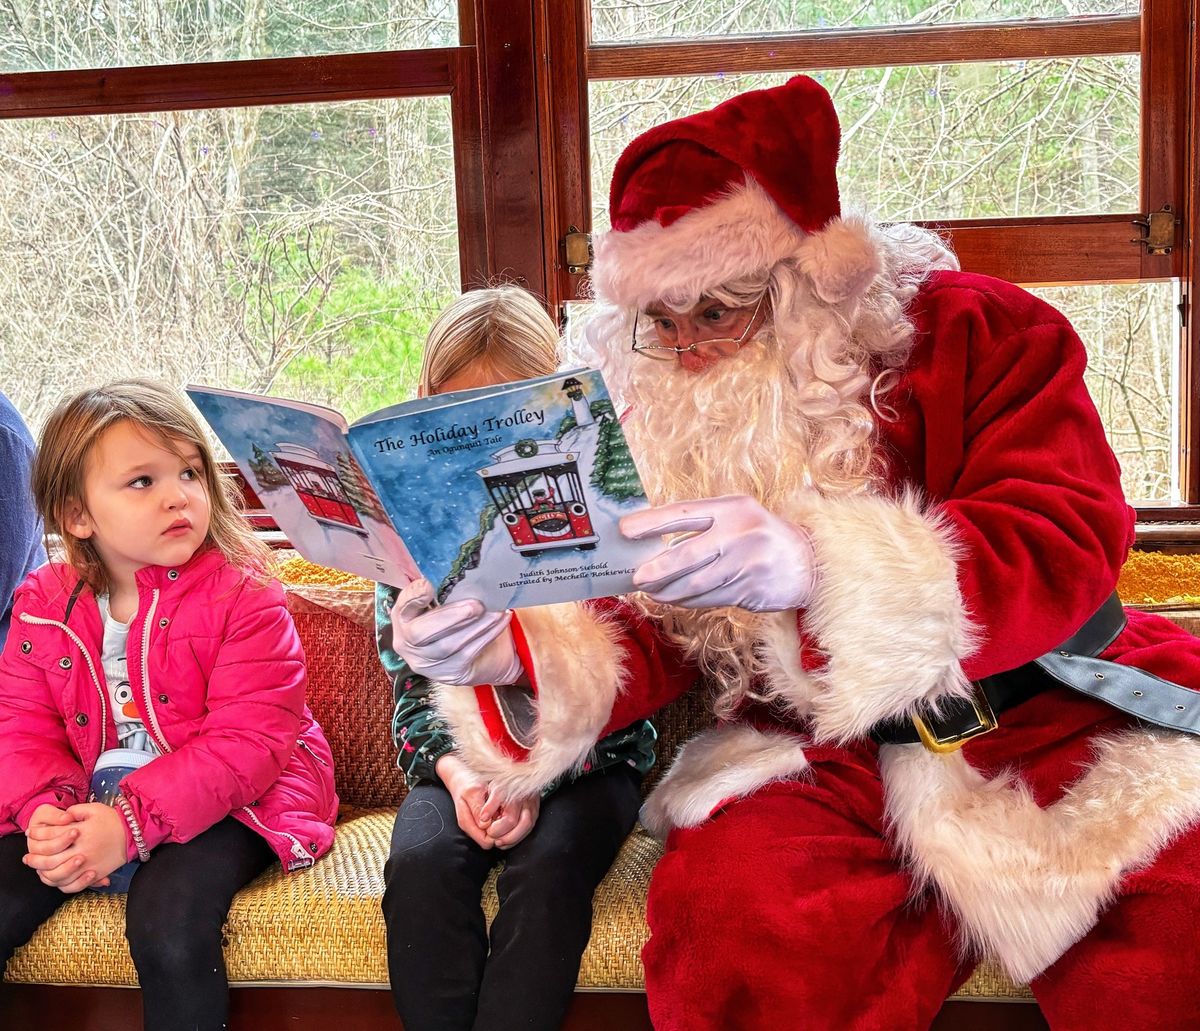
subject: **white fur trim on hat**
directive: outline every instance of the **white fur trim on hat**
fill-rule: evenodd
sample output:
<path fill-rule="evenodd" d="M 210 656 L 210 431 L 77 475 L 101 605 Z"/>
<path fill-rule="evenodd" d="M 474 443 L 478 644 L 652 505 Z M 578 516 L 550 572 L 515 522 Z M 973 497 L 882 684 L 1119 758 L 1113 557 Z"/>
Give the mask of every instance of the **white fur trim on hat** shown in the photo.
<path fill-rule="evenodd" d="M 642 308 L 666 298 L 696 298 L 729 282 L 770 269 L 782 260 L 795 257 L 825 303 L 840 303 L 864 292 L 882 266 L 871 224 L 860 216 L 832 219 L 821 231 L 809 234 L 800 229 L 753 179 L 748 179 L 729 193 L 687 214 L 665 227 L 651 219 L 625 232 L 611 230 L 597 237 L 591 278 L 596 299 L 619 307 Z"/>
<path fill-rule="evenodd" d="M 682 747 L 670 770 L 645 802 L 640 817 L 643 827 L 661 839 L 675 827 L 692 827 L 703 823 L 722 802 L 747 795 L 769 783 L 799 777 L 808 767 L 802 740 L 790 734 L 763 730 L 744 724 L 725 724 L 699 734 Z"/>
<path fill-rule="evenodd" d="M 436 709 L 449 726 L 459 754 L 468 765 L 490 783 L 492 793 L 506 800 L 537 794 L 562 774 L 582 766 L 589 756 L 609 718 L 625 675 L 617 630 L 606 617 L 579 603 L 523 608 L 518 615 L 534 668 L 527 671 L 537 687 L 534 739 L 526 759 L 509 758 L 491 738 L 481 716 L 474 689 L 437 684 L 433 696 Z"/>
<path fill-rule="evenodd" d="M 1200 821 L 1200 738 L 1152 728 L 1138 728 L 1095 743 L 1096 761 L 1060 800 L 1043 809 L 1020 782 L 1003 776 L 989 781 L 967 764 L 962 752 L 938 756 L 917 745 L 884 745 L 879 752 L 887 815 L 894 839 L 922 885 L 931 882 L 962 926 L 965 948 L 996 959 L 1013 979 L 1023 984 L 1038 975 L 1091 930 L 1128 872 L 1150 862 L 1173 837 Z"/>
<path fill-rule="evenodd" d="M 676 297 L 698 298 L 708 290 L 760 270 L 765 271 L 796 252 L 806 235 L 755 181 L 749 180 L 726 195 L 690 212 L 666 227 L 651 219 L 629 231 L 608 231 L 596 239 L 592 281 L 596 299 L 618 306 L 642 308 L 660 299 Z"/>

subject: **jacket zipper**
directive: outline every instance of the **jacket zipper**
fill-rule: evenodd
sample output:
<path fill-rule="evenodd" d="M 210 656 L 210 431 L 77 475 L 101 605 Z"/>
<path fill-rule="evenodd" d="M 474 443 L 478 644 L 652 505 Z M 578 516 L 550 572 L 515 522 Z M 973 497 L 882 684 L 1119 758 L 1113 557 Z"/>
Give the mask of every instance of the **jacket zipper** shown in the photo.
<path fill-rule="evenodd" d="M 87 662 L 92 679 L 100 700 L 101 712 L 101 752 L 105 752 L 108 711 L 106 690 L 99 680 L 93 660 L 82 641 L 66 624 L 49 619 L 32 616 L 27 613 L 21 613 L 20 621 L 31 624 L 55 626 L 65 632 L 75 643 Z"/>
<path fill-rule="evenodd" d="M 152 702 L 152 695 L 148 672 L 148 664 L 151 628 L 160 592 L 156 587 L 153 592 L 150 606 L 144 621 L 142 639 L 142 663 L 143 699 L 151 725 L 152 735 L 162 755 L 172 751 L 162 734 Z"/>
<path fill-rule="evenodd" d="M 152 702 L 152 695 L 148 672 L 148 661 L 151 629 L 160 593 L 158 589 L 154 589 L 143 627 L 142 662 L 143 699 L 152 727 L 153 735 L 164 755 L 172 750 L 163 737 Z M 305 859 L 311 866 L 313 859 L 309 852 L 295 836 L 285 831 L 276 831 L 266 826 L 248 805 L 241 808 L 253 823 L 265 833 L 278 835 L 288 838 L 292 843 L 291 854 L 298 859 Z"/>
<path fill-rule="evenodd" d="M 288 838 L 292 843 L 291 852 L 294 857 L 308 860 L 310 866 L 314 860 L 311 854 L 295 836 L 285 831 L 279 831 L 269 828 L 259 819 L 250 806 L 243 806 L 242 810 L 256 826 L 266 834 L 274 834 Z"/>
<path fill-rule="evenodd" d="M 298 747 L 302 748 L 310 754 L 312 758 L 323 766 L 328 767 L 329 765 L 322 757 L 318 755 L 312 747 L 303 739 L 298 739 L 297 743 Z"/>

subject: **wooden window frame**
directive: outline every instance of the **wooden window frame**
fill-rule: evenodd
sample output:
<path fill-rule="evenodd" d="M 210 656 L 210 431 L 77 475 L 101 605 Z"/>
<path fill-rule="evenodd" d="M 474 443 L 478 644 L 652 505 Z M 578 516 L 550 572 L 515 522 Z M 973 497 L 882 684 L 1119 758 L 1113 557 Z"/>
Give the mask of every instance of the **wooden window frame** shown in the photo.
<path fill-rule="evenodd" d="M 958 219 L 933 223 L 949 235 L 965 266 L 1012 280 L 1045 283 L 1132 282 L 1179 277 L 1187 315 L 1200 284 L 1195 250 L 1200 202 L 1200 126 L 1195 85 L 1200 75 L 1195 33 L 1200 0 L 1146 0 L 1140 16 L 783 34 L 706 40 L 596 45 L 590 39 L 590 0 L 459 0 L 460 46 L 430 49 L 162 66 L 0 74 L 0 119 L 294 103 L 336 102 L 385 97 L 449 96 L 451 106 L 461 279 L 464 288 L 503 278 L 523 283 L 554 307 L 584 295 L 583 277 L 567 270 L 560 243 L 570 227 L 591 231 L 588 88 L 589 80 L 726 72 L 772 71 L 1140 53 L 1142 74 L 1141 212 L 1172 202 L 1181 217 L 1179 244 L 1170 256 L 1151 256 L 1131 242 L 1134 213 L 1013 219 Z M 1181 364 L 1182 505 L 1140 507 L 1143 521 L 1200 520 L 1200 319 L 1192 314 L 1187 321 Z"/>
<path fill-rule="evenodd" d="M 1182 291 L 1180 468 L 1182 504 L 1139 505 L 1138 516 L 1143 523 L 1178 524 L 1156 530 L 1200 542 L 1200 320 L 1191 311 L 1199 286 L 1196 254 L 1200 133 L 1196 84 L 1200 75 L 1195 29 L 1200 0 L 1145 0 L 1141 15 L 1080 17 L 1065 21 L 1035 21 L 788 33 L 716 39 L 594 44 L 590 39 L 590 0 L 540 0 L 551 67 L 547 89 L 552 121 L 582 141 L 588 139 L 588 82 L 592 80 L 639 79 L 693 74 L 796 71 L 839 68 L 1135 54 L 1141 58 L 1141 128 L 1140 211 L 1091 215 L 942 220 L 922 223 L 947 234 L 965 268 L 1032 285 L 1154 281 L 1178 277 Z M 570 225 L 591 231 L 590 157 L 585 147 L 564 149 L 544 171 L 555 184 L 556 238 L 561 239 Z M 1170 255 L 1150 255 L 1135 242 L 1132 220 L 1169 202 L 1180 215 L 1176 246 Z M 552 296 L 559 302 L 584 296 L 583 276 L 570 273 L 559 259 L 553 270 Z"/>

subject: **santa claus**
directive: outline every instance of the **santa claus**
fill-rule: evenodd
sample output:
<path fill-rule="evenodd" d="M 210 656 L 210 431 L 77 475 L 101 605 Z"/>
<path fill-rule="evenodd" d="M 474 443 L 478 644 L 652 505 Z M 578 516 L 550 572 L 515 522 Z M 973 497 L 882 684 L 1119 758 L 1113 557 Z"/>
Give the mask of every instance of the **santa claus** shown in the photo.
<path fill-rule="evenodd" d="M 1083 382 L 1086 351 L 1064 316 L 1028 293 L 992 278 L 962 273 L 936 236 L 841 212 L 835 171 L 840 129 L 827 93 L 801 77 L 652 129 L 629 145 L 613 173 L 610 231 L 597 241 L 593 284 L 598 307 L 585 341 L 631 409 L 624 426 L 655 506 L 623 520 L 626 536 L 664 538 L 663 551 L 636 571 L 640 596 L 494 615 L 471 601 L 429 612 L 401 598 L 394 611 L 396 647 L 416 670 L 446 684 L 439 703 L 468 762 L 491 781 L 494 798 L 525 796 L 586 759 L 594 741 L 703 683 L 714 686 L 715 728 L 688 744 L 643 813 L 667 845 L 650 886 L 646 984 L 656 1028 L 923 1029 L 983 955 L 1032 987 L 1052 1027 L 1176 1029 L 1200 1027 L 1200 696 L 1200 642 L 1155 615 L 1122 611 L 1111 595 L 1134 528 L 1115 460 Z"/>

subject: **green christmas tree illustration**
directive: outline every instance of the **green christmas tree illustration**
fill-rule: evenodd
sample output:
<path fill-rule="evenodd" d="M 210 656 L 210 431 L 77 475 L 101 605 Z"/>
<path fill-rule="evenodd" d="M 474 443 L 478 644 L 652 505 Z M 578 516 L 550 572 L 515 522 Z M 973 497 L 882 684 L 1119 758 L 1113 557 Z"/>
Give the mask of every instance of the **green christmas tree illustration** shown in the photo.
<path fill-rule="evenodd" d="M 338 477 L 352 505 L 359 513 L 383 522 L 386 518 L 381 502 L 373 488 L 357 464 L 347 452 L 339 452 L 336 462 Z"/>
<path fill-rule="evenodd" d="M 596 453 L 590 483 L 605 494 L 618 500 L 623 500 L 641 495 L 642 490 L 633 460 L 618 422 L 613 418 L 607 418 L 601 422 L 598 433 Z"/>
<path fill-rule="evenodd" d="M 249 463 L 250 468 L 256 481 L 259 490 L 268 490 L 287 485 L 289 481 L 286 476 L 271 458 L 256 442 L 253 446 L 253 455 Z"/>

